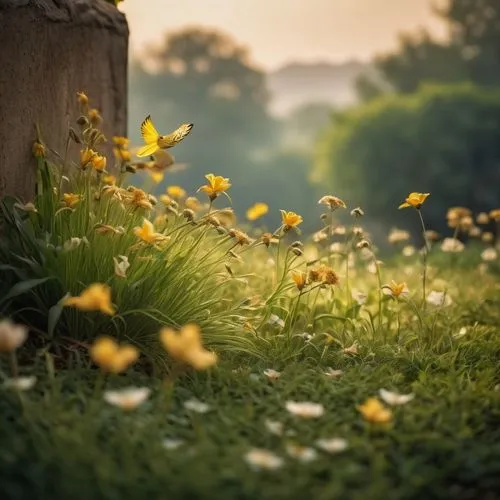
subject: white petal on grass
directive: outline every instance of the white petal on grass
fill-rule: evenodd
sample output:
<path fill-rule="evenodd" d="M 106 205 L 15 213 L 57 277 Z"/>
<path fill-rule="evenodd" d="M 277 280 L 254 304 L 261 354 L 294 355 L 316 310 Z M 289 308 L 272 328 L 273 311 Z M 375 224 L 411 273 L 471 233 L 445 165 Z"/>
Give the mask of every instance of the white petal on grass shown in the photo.
<path fill-rule="evenodd" d="M 324 374 L 325 375 L 333 379 L 339 378 L 340 377 L 344 374 L 343 370 L 337 369 L 337 370 L 330 367 L 326 370 L 328 371 L 323 372 Z"/>
<path fill-rule="evenodd" d="M 394 392 L 392 392 L 382 388 L 379 392 L 381 399 L 386 403 L 392 406 L 397 406 L 404 405 L 408 403 L 413 400 L 415 396 L 413 393 L 407 394 L 401 394 Z"/>
<path fill-rule="evenodd" d="M 182 446 L 184 443 L 184 441 L 179 439 L 172 439 L 168 438 L 163 440 L 162 445 L 166 450 L 175 450 Z"/>
<path fill-rule="evenodd" d="M 306 419 L 317 418 L 321 417 L 324 413 L 324 407 L 322 404 L 310 402 L 305 402 L 287 401 L 285 406 L 289 413 L 302 418 Z"/>
<path fill-rule="evenodd" d="M 284 425 L 282 422 L 266 419 L 264 423 L 265 426 L 268 431 L 269 432 L 274 435 L 278 436 L 282 436 L 284 431 Z"/>
<path fill-rule="evenodd" d="M 244 457 L 245 461 L 249 464 L 252 469 L 256 470 L 260 470 L 264 469 L 269 470 L 276 470 L 280 468 L 284 465 L 283 459 L 270 451 L 265 449 L 255 448 L 247 453 Z"/>
<path fill-rule="evenodd" d="M 451 305 L 453 301 L 449 295 L 445 292 L 433 290 L 431 290 L 426 299 L 427 303 L 438 307 L 441 306 L 447 306 Z"/>
<path fill-rule="evenodd" d="M 146 387 L 129 387 L 121 390 L 111 390 L 105 391 L 103 397 L 106 402 L 114 406 L 116 406 L 124 410 L 133 410 L 145 402 L 151 393 L 150 389 Z"/>
<path fill-rule="evenodd" d="M 353 289 L 351 293 L 352 297 L 353 300 L 360 306 L 365 304 L 367 300 L 368 296 L 369 295 L 365 293 L 356 289 Z"/>
<path fill-rule="evenodd" d="M 127 270 L 129 269 L 130 265 L 129 260 L 128 262 L 128 257 L 123 255 L 119 255 L 118 257 L 113 257 L 114 265 L 114 272 L 117 277 L 124 278 L 126 277 Z"/>
<path fill-rule="evenodd" d="M 455 339 L 460 338 L 466 335 L 467 333 L 467 328 L 465 327 L 461 327 L 459 331 L 455 334 L 453 336 Z"/>
<path fill-rule="evenodd" d="M 268 323 L 272 325 L 276 325 L 275 324 L 282 328 L 285 326 L 284 320 L 275 314 L 271 314 L 269 318 Z"/>
<path fill-rule="evenodd" d="M 273 369 L 265 369 L 263 373 L 268 379 L 273 381 L 277 380 L 281 377 L 281 373 Z"/>
<path fill-rule="evenodd" d="M 348 441 L 342 438 L 332 438 L 328 439 L 322 438 L 324 439 L 319 439 L 315 441 L 315 445 L 320 449 L 326 452 L 331 454 L 335 454 L 340 453 L 344 451 L 348 448 Z"/>
<path fill-rule="evenodd" d="M 212 408 L 207 404 L 196 399 L 191 399 L 184 402 L 184 408 L 187 410 L 202 414 L 209 412 Z"/>
<path fill-rule="evenodd" d="M 495 261 L 498 257 L 498 253 L 495 248 L 490 247 L 484 250 L 481 254 L 481 258 L 485 261 L 489 262 L 490 261 Z"/>
<path fill-rule="evenodd" d="M 5 380 L 4 385 L 6 388 L 21 391 L 26 391 L 31 389 L 36 383 L 38 379 L 34 376 L 29 376 L 25 377 L 21 377 L 13 378 Z"/>
<path fill-rule="evenodd" d="M 286 445 L 286 450 L 289 456 L 298 460 L 303 463 L 308 463 L 314 461 L 318 456 L 317 452 L 314 448 L 308 447 L 304 447 L 299 445 L 291 444 Z"/>

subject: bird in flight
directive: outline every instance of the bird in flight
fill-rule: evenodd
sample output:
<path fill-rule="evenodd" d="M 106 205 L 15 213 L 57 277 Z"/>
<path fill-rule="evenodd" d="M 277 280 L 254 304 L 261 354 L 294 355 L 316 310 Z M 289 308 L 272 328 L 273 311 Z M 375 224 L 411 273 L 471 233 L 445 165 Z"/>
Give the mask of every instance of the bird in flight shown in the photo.
<path fill-rule="evenodd" d="M 144 140 L 145 145 L 141 147 L 137 153 L 137 157 L 145 157 L 155 154 L 158 150 L 171 148 L 184 139 L 190 132 L 194 125 L 190 123 L 180 125 L 177 129 L 167 135 L 160 135 L 156 129 L 151 119 L 150 115 L 148 115 L 141 125 L 141 134 Z"/>

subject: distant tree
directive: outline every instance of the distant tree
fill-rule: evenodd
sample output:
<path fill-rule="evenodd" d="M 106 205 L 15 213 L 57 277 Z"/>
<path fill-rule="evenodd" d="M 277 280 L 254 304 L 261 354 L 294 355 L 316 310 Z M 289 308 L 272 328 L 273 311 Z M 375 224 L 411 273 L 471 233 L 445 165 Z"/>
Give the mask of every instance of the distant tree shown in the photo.
<path fill-rule="evenodd" d="M 368 216 L 394 225 L 401 216 L 396 209 L 404 196 L 411 191 L 431 192 L 432 196 L 425 207 L 426 219 L 436 229 L 442 228 L 447 206 L 464 205 L 479 211 L 497 207 L 500 181 L 500 90 L 488 91 L 469 84 L 448 86 L 423 86 L 419 92 L 409 95 L 386 95 L 359 107 L 337 115 L 334 121 L 325 132 L 318 146 L 315 165 L 315 176 L 323 186 L 329 185 L 331 189 L 345 197 L 354 205 L 359 204 L 364 208 Z"/>
<path fill-rule="evenodd" d="M 470 81 L 484 86 L 500 85 L 500 2 L 496 0 L 448 0 L 445 6 L 434 10 L 448 26 L 450 39 L 446 42 L 437 42 L 426 30 L 416 34 L 403 34 L 400 39 L 400 46 L 397 52 L 378 56 L 375 61 L 376 68 L 382 77 L 393 91 L 408 93 L 415 92 L 423 82 L 431 82 L 450 83 L 462 81 Z M 363 76 L 358 83 L 361 98 L 370 99 L 387 90 L 371 77 Z"/>
<path fill-rule="evenodd" d="M 244 162 L 255 148 L 263 148 L 268 145 L 274 125 L 266 112 L 267 96 L 264 73 L 249 62 L 247 51 L 228 36 L 216 31 L 192 28 L 168 34 L 159 48 L 150 50 L 143 59 L 134 63 L 131 78 L 131 93 L 136 101 L 131 111 L 138 126 L 145 113 L 151 113 L 160 128 L 167 131 L 181 122 L 190 121 L 195 124 L 192 135 L 177 151 L 182 153 L 183 159 L 202 169 L 215 169 L 222 174 L 229 175 L 239 167 L 238 163 Z"/>

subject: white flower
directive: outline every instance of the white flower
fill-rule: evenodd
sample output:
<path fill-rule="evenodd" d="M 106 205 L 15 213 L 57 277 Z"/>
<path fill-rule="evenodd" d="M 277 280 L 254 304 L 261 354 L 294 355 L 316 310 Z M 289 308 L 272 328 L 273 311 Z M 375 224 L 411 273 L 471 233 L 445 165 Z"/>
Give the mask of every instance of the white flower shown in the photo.
<path fill-rule="evenodd" d="M 389 243 L 394 244 L 407 241 L 410 239 L 410 234 L 408 231 L 395 228 L 394 227 L 389 234 L 388 239 Z"/>
<path fill-rule="evenodd" d="M 324 408 L 322 404 L 309 402 L 304 402 L 286 401 L 286 409 L 292 414 L 306 419 L 315 418 L 321 417 L 324 413 Z"/>
<path fill-rule="evenodd" d="M 128 257 L 123 255 L 119 255 L 117 259 L 117 257 L 113 257 L 114 265 L 114 272 L 116 276 L 121 278 L 125 278 L 126 276 L 127 271 L 130 266 L 130 264 L 128 260 Z"/>
<path fill-rule="evenodd" d="M 191 399 L 189 400 L 184 402 L 184 408 L 187 410 L 202 414 L 207 413 L 211 409 L 209 405 L 196 399 Z"/>
<path fill-rule="evenodd" d="M 268 431 L 272 434 L 278 436 L 283 436 L 284 426 L 282 422 L 266 419 L 264 423 L 265 426 Z"/>
<path fill-rule="evenodd" d="M 80 245 L 84 244 L 88 246 L 89 245 L 89 241 L 86 237 L 80 238 L 77 237 L 73 237 L 63 243 L 63 249 L 66 251 L 71 251 L 79 247 L 80 247 Z"/>
<path fill-rule="evenodd" d="M 428 295 L 426 300 L 430 304 L 436 306 L 447 306 L 451 305 L 452 301 L 451 297 L 444 291 L 440 291 L 432 290 Z"/>
<path fill-rule="evenodd" d="M 442 243 L 441 246 L 441 250 L 444 252 L 458 253 L 463 251 L 465 247 L 465 246 L 462 242 L 457 239 L 453 238 L 445 238 Z"/>
<path fill-rule="evenodd" d="M 317 453 L 314 448 L 306 447 L 301 446 L 293 444 L 288 444 L 286 447 L 287 452 L 291 457 L 296 459 L 304 463 L 307 463 L 313 461 L 317 458 Z"/>
<path fill-rule="evenodd" d="M 342 376 L 344 372 L 343 371 L 343 370 L 338 369 L 336 370 L 330 367 L 323 373 L 327 376 L 331 378 L 338 378 Z"/>
<path fill-rule="evenodd" d="M 415 395 L 412 393 L 406 395 L 393 392 L 389 391 L 385 389 L 380 389 L 379 392 L 381 399 L 389 405 L 394 406 L 404 405 L 414 399 Z"/>
<path fill-rule="evenodd" d="M 466 335 L 467 333 L 467 328 L 465 327 L 461 327 L 463 328 L 460 328 L 459 332 L 453 335 L 454 338 L 460 338 Z"/>
<path fill-rule="evenodd" d="M 32 202 L 29 202 L 25 204 L 17 203 L 14 204 L 14 207 L 26 212 L 37 213 L 38 213 L 38 211 L 36 207 Z"/>
<path fill-rule="evenodd" d="M 25 391 L 31 389 L 35 384 L 38 379 L 34 376 L 30 376 L 26 377 L 21 377 L 13 378 L 5 380 L 4 385 L 7 388 L 21 391 Z"/>
<path fill-rule="evenodd" d="M 373 274 L 377 274 L 377 265 L 379 268 L 382 264 L 383 266 L 383 262 L 379 260 L 377 260 L 376 263 L 374 262 L 373 261 L 368 264 L 367 269 L 369 273 Z"/>
<path fill-rule="evenodd" d="M 165 449 L 170 450 L 175 450 L 177 449 L 184 444 L 184 441 L 179 439 L 172 439 L 168 438 L 163 440 L 162 445 Z"/>
<path fill-rule="evenodd" d="M 497 251 L 493 248 L 486 248 L 481 254 L 481 258 L 485 261 L 494 261 L 497 259 L 498 255 Z"/>
<path fill-rule="evenodd" d="M 282 467 L 284 463 L 283 459 L 271 452 L 265 449 L 254 448 L 247 453 L 244 458 L 247 463 L 254 469 L 261 469 L 274 470 L 278 469 Z"/>
<path fill-rule="evenodd" d="M 357 342 L 355 342 L 350 346 L 345 348 L 341 351 L 345 354 L 349 354 L 356 355 L 358 354 L 358 346 Z"/>
<path fill-rule="evenodd" d="M 340 438 L 333 438 L 329 439 L 319 439 L 315 441 L 315 445 L 322 450 L 328 453 L 334 454 L 342 452 L 348 448 L 348 444 L 347 440 Z"/>
<path fill-rule="evenodd" d="M 402 255 L 406 257 L 410 257 L 414 255 L 415 255 L 416 250 L 414 246 L 410 245 L 406 245 L 402 250 Z"/>
<path fill-rule="evenodd" d="M 4 319 L 0 321 L 0 352 L 12 352 L 18 349 L 27 339 L 28 333 L 28 329 L 26 326 L 13 323 L 10 319 Z"/>
<path fill-rule="evenodd" d="M 286 325 L 285 324 L 283 320 L 278 316 L 275 314 L 271 314 L 269 318 L 268 323 L 272 325 L 276 324 L 282 328 Z"/>
<path fill-rule="evenodd" d="M 352 297 L 353 300 L 360 306 L 365 304 L 367 300 L 368 296 L 369 295 L 356 289 L 353 289 L 351 293 Z"/>
<path fill-rule="evenodd" d="M 263 373 L 269 380 L 273 381 L 277 380 L 281 377 L 281 373 L 273 369 L 265 369 Z"/>
<path fill-rule="evenodd" d="M 113 390 L 105 391 L 103 396 L 105 401 L 110 404 L 118 407 L 124 410 L 133 410 L 142 404 L 149 397 L 151 390 L 145 387 L 131 387 L 123 389 L 112 391 Z"/>
<path fill-rule="evenodd" d="M 332 253 L 336 253 L 340 254 L 344 252 L 344 246 L 342 243 L 338 242 L 335 242 L 330 245 L 330 250 Z"/>

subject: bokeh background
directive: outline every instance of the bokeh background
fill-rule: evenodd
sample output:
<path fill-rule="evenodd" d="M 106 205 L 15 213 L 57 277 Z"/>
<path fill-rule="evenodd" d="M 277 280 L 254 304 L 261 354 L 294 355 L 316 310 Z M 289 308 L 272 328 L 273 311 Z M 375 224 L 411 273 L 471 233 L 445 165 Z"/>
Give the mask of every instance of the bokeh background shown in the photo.
<path fill-rule="evenodd" d="M 186 120 L 195 124 L 192 135 L 173 151 L 179 166 L 156 187 L 159 193 L 172 184 L 181 185 L 193 193 L 207 171 L 232 178 L 231 196 L 239 216 L 256 201 L 268 202 L 270 211 L 263 222 L 271 227 L 278 224 L 279 209 L 295 210 L 305 217 L 304 229 L 311 232 L 318 227 L 317 197 L 330 193 L 345 199 L 351 207 L 362 205 L 371 230 L 382 232 L 403 221 L 396 207 L 409 191 L 432 192 L 432 201 L 425 206 L 426 220 L 433 229 L 443 230 L 447 206 L 464 205 L 478 211 L 496 208 L 500 197 L 500 2 L 496 0 L 293 0 L 282 1 L 256 0 L 186 0 L 177 3 L 164 0 L 126 0 L 119 6 L 128 16 L 131 33 L 129 96 L 129 132 L 134 144 L 140 144 L 139 125 L 148 113 L 164 134 Z"/>

